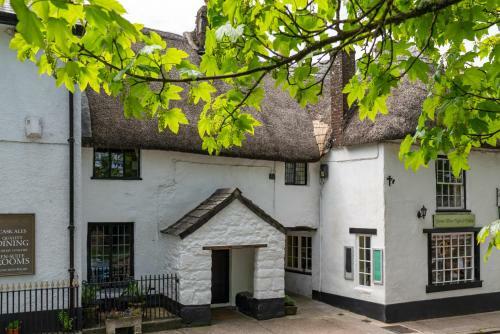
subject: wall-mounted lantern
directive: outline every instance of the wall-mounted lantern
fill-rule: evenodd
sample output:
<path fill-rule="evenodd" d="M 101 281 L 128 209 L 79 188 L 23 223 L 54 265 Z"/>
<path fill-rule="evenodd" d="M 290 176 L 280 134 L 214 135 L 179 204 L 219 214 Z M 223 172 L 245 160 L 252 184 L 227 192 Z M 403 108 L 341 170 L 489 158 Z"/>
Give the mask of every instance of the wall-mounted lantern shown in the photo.
<path fill-rule="evenodd" d="M 427 212 L 427 208 L 423 205 L 421 209 L 417 212 L 417 216 L 420 220 L 421 217 L 421 219 L 425 219 Z"/>
<path fill-rule="evenodd" d="M 320 177 L 323 181 L 324 180 L 328 178 L 328 165 L 326 164 L 321 164 L 320 167 Z"/>
<path fill-rule="evenodd" d="M 395 179 L 391 176 L 389 175 L 386 179 L 388 182 L 389 187 L 395 183 Z"/>

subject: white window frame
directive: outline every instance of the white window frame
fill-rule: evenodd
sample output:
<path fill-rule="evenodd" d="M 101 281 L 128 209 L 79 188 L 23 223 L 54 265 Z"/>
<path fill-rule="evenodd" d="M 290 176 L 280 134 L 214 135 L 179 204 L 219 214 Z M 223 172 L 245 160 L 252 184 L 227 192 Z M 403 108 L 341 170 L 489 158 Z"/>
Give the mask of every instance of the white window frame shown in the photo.
<path fill-rule="evenodd" d="M 373 275 L 372 271 L 373 267 L 372 248 L 372 235 L 361 234 L 356 235 L 357 245 L 357 278 L 359 286 L 368 287 L 372 286 L 373 282 Z M 366 245 L 366 239 L 370 239 L 370 248 L 365 247 Z M 361 253 L 361 249 L 365 254 L 362 261 Z M 363 247 L 361 247 L 361 238 L 363 238 Z M 366 254 L 368 254 L 370 258 L 366 261 Z M 369 280 L 369 284 L 366 284 L 366 276 Z M 363 270 L 361 270 L 361 265 L 363 262 Z M 367 263 L 369 263 L 369 269 L 367 269 Z M 361 279 L 363 275 L 364 279 Z"/>
<path fill-rule="evenodd" d="M 435 170 L 436 176 L 436 206 L 438 210 L 466 210 L 466 197 L 465 192 L 466 190 L 465 173 L 463 170 L 459 178 L 454 178 L 451 167 L 448 159 L 444 157 L 438 157 L 435 162 L 436 166 Z M 448 201 L 448 205 L 444 206 L 444 198 L 446 197 Z M 460 195 L 456 195 L 456 190 L 457 186 L 460 190 Z M 460 205 L 456 205 L 457 199 L 460 198 Z M 448 162 L 448 168 L 445 170 L 445 162 Z M 444 180 L 446 174 L 449 179 L 448 182 Z M 438 193 L 438 188 L 441 187 L 441 193 Z M 452 196 L 450 191 L 453 189 L 454 194 Z M 452 198 L 454 204 L 450 205 Z M 441 172 L 441 181 L 439 176 Z"/>
<path fill-rule="evenodd" d="M 285 268 L 292 271 L 296 271 L 308 273 L 311 273 L 312 269 L 312 236 L 308 233 L 304 233 L 296 232 L 287 234 L 286 238 L 285 257 Z M 289 252 L 288 248 L 289 242 L 289 237 L 297 237 L 297 266 L 293 266 L 293 253 L 292 255 L 292 266 L 289 266 L 288 260 L 289 258 Z M 302 250 L 304 247 L 302 238 L 310 238 L 310 242 L 311 256 L 307 256 L 307 248 L 305 251 L 305 257 L 303 257 Z M 311 268 L 307 268 L 307 260 L 311 260 Z M 306 267 L 303 268 L 302 263 L 304 259 L 306 262 Z M 291 251 L 293 252 L 293 247 Z"/>
<path fill-rule="evenodd" d="M 472 282 L 476 280 L 475 275 L 475 236 L 474 232 L 455 232 L 451 233 L 433 233 L 431 237 L 431 264 L 430 269 L 432 270 L 431 277 L 431 284 L 436 286 L 443 285 L 462 283 Z M 438 245 L 438 242 L 444 240 L 450 240 L 449 246 Z M 463 270 L 464 278 L 460 279 L 460 271 Z M 449 257 L 442 253 L 446 252 L 449 248 Z M 438 255 L 440 251 L 442 256 L 433 256 L 432 253 Z M 455 253 L 453 251 L 454 247 L 458 247 Z M 462 253 L 460 248 L 463 246 L 464 248 Z M 463 244 L 460 240 L 464 240 Z"/>

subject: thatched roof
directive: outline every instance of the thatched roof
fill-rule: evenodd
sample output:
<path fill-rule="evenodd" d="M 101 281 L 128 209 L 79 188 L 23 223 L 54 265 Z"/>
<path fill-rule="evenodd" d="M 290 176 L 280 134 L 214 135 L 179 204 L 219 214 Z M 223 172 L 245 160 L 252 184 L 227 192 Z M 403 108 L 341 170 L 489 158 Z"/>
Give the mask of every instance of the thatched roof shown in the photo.
<path fill-rule="evenodd" d="M 261 112 L 253 111 L 254 116 L 264 124 L 257 128 L 254 136 L 248 136 L 248 140 L 244 142 L 242 147 L 223 151 L 222 155 L 228 156 L 271 160 L 302 161 L 319 161 L 325 147 L 325 143 L 328 138 L 329 110 L 329 94 L 325 94 L 322 98 L 320 104 L 308 110 L 302 108 L 287 93 L 275 88 L 272 78 L 268 78 L 263 81 L 266 93 Z M 191 104 L 185 95 L 183 100 L 170 103 L 174 107 L 180 107 L 185 113 L 190 123 L 181 127 L 177 136 L 169 131 L 159 132 L 156 119 L 137 120 L 124 118 L 122 105 L 118 99 L 109 97 L 103 93 L 98 94 L 88 89 L 87 94 L 91 125 L 91 137 L 84 140 L 87 145 L 123 148 L 129 147 L 187 152 L 206 154 L 202 149 L 202 143 L 197 131 L 197 122 L 202 107 Z M 159 32 L 167 42 L 168 46 L 184 50 L 190 54 L 191 61 L 199 63 L 199 56 L 189 44 L 185 37 L 171 33 Z"/>
<path fill-rule="evenodd" d="M 250 200 L 242 195 L 241 191 L 237 188 L 222 188 L 216 190 L 212 195 L 189 212 L 175 223 L 160 232 L 180 237 L 182 239 L 193 233 L 231 203 L 236 200 L 240 201 L 245 206 L 266 222 L 283 233 L 286 233 L 286 228 L 266 213 L 259 207 Z"/>
<path fill-rule="evenodd" d="M 375 123 L 368 119 L 360 121 L 358 111 L 350 112 L 346 117 L 346 122 L 344 127 L 343 144 L 347 146 L 391 140 L 403 139 L 408 134 L 413 134 L 416 129 L 421 110 L 422 104 L 427 94 L 425 87 L 422 83 L 416 83 L 403 80 L 397 88 L 392 90 L 391 95 L 387 100 L 389 113 L 386 115 L 377 115 Z"/>

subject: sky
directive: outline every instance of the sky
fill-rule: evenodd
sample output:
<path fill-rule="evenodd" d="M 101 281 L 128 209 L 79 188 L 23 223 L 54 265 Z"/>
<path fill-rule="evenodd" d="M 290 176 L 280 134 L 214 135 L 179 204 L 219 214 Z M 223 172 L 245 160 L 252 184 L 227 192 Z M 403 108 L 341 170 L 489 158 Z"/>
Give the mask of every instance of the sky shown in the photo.
<path fill-rule="evenodd" d="M 204 0 L 120 0 L 120 3 L 124 6 L 127 11 L 126 18 L 135 23 L 140 23 L 150 28 L 181 34 L 184 32 L 194 30 L 197 10 L 204 4 Z"/>

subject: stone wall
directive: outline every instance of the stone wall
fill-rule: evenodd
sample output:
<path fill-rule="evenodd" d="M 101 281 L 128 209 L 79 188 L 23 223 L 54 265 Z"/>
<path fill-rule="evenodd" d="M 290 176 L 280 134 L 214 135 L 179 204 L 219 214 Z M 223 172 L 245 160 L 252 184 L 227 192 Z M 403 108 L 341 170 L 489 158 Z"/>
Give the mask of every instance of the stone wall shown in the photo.
<path fill-rule="evenodd" d="M 236 200 L 217 214 L 208 222 L 192 234 L 180 241 L 178 248 L 179 255 L 180 301 L 181 305 L 206 305 L 211 303 L 211 250 L 203 250 L 203 246 L 228 246 L 262 244 L 267 244 L 267 247 L 256 249 L 255 254 L 254 285 L 254 297 L 259 299 L 284 298 L 284 261 L 285 235 L 261 219 L 240 202 Z"/>

